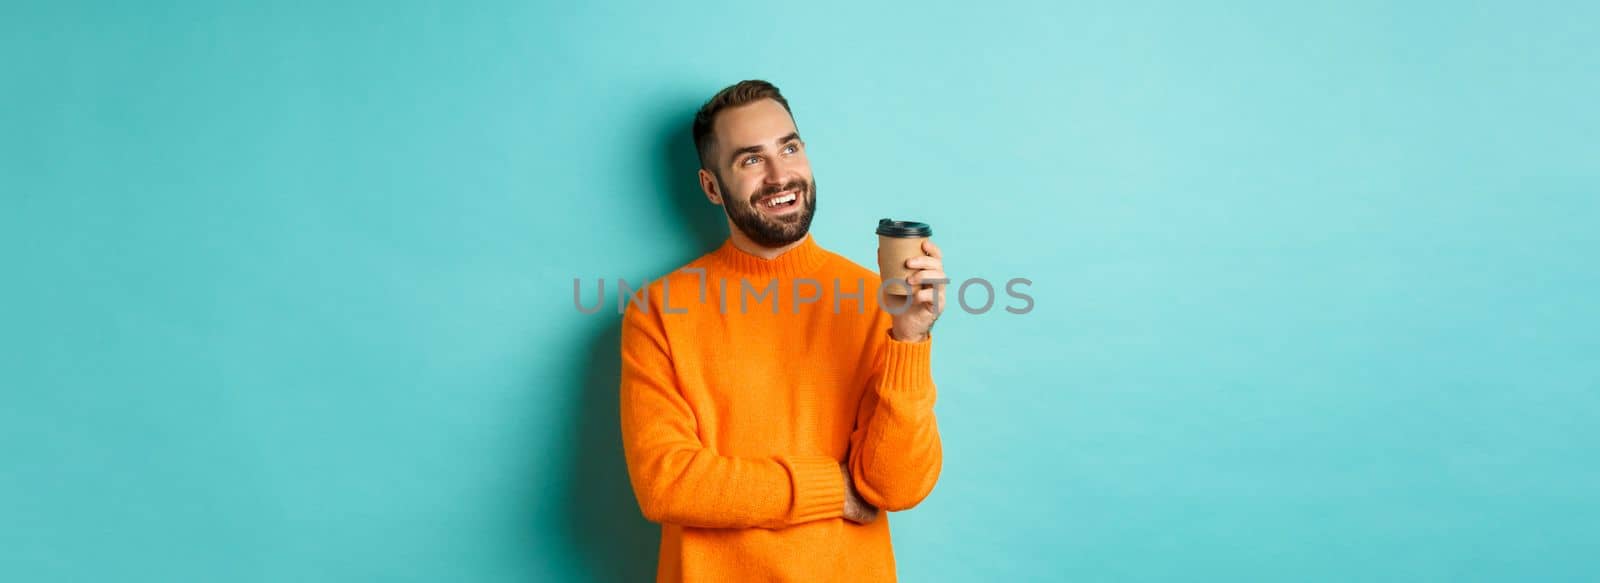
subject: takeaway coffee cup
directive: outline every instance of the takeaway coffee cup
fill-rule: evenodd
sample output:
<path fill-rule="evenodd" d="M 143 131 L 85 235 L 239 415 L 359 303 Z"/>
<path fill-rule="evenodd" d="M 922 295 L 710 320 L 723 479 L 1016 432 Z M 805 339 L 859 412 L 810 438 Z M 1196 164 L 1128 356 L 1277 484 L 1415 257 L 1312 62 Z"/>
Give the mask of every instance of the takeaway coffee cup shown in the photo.
<path fill-rule="evenodd" d="M 913 272 L 904 264 L 909 258 L 925 255 L 921 245 L 932 235 L 930 226 L 924 223 L 909 221 L 897 221 L 885 218 L 880 220 L 876 232 L 879 236 L 878 259 L 880 273 L 886 294 L 899 296 L 910 295 L 910 290 L 902 283 L 890 283 L 891 278 L 905 279 Z"/>

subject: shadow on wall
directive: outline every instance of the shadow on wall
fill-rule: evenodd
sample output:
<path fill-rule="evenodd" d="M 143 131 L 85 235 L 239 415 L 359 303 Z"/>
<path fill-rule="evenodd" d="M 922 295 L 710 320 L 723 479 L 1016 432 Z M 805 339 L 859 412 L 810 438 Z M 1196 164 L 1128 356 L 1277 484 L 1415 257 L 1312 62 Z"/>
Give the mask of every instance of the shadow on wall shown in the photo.
<path fill-rule="evenodd" d="M 614 287 L 607 296 L 608 308 L 588 317 L 598 326 L 586 341 L 574 344 L 583 350 L 571 356 L 574 366 L 583 369 L 570 378 L 582 379 L 572 434 L 575 440 L 567 501 L 569 533 L 594 581 L 654 581 L 661 528 L 643 518 L 631 487 L 622 449 L 619 420 L 620 354 L 620 326 Z M 691 251 L 679 257 L 663 257 L 652 275 L 657 277 L 720 245 L 726 237 L 726 221 L 719 209 L 705 200 L 694 172 L 699 166 L 691 135 L 691 122 L 701 100 L 683 99 L 665 111 L 656 127 L 649 164 L 655 177 L 652 196 L 659 197 L 663 212 L 654 214 L 679 223 L 684 240 L 662 245 L 648 245 L 650 249 L 685 249 Z"/>
<path fill-rule="evenodd" d="M 659 165 L 656 172 L 655 190 L 663 195 L 660 199 L 665 207 L 662 214 L 680 223 L 687 243 L 700 250 L 664 268 L 663 273 L 721 245 L 728 236 L 727 219 L 721 208 L 709 202 L 700 188 L 697 174 L 700 164 L 693 142 L 691 124 L 700 103 L 696 101 L 686 107 L 675 108 L 663 121 L 657 132 L 661 146 L 655 161 Z"/>

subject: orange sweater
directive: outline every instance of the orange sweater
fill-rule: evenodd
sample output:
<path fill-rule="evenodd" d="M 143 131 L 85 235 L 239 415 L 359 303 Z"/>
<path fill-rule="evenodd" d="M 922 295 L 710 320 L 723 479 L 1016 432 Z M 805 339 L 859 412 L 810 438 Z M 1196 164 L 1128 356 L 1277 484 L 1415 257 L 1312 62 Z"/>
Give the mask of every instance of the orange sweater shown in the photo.
<path fill-rule="evenodd" d="M 878 275 L 822 248 L 808 235 L 802 244 L 771 261 L 752 256 L 728 243 L 654 282 L 628 305 L 622 328 L 621 427 L 629 475 L 644 517 L 663 526 L 657 581 L 719 582 L 724 581 L 895 581 L 888 512 L 866 526 L 842 519 L 845 490 L 838 464 L 847 460 L 860 497 L 886 511 L 910 509 L 930 494 L 942 467 L 942 451 L 934 416 L 935 390 L 929 362 L 931 340 L 905 344 L 889 337 L 890 317 L 877 306 Z"/>

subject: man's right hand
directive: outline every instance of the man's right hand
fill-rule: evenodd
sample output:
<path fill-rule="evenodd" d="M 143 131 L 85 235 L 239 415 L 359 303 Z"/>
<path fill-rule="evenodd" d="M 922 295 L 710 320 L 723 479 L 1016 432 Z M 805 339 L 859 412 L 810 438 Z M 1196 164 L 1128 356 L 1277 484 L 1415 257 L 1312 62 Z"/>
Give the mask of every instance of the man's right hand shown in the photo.
<path fill-rule="evenodd" d="M 845 485 L 845 491 L 844 518 L 859 524 L 869 524 L 878 517 L 879 509 L 868 503 L 859 496 L 854 486 L 847 464 L 840 464 L 840 469 Z"/>

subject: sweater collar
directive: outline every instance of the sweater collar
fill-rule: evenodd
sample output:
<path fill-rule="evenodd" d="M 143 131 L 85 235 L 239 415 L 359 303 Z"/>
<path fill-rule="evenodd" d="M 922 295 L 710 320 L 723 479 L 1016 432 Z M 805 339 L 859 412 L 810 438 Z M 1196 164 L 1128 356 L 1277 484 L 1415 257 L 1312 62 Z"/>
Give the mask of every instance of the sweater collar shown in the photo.
<path fill-rule="evenodd" d="M 814 238 L 809 232 L 799 245 L 770 260 L 747 253 L 734 245 L 731 237 L 712 253 L 714 257 L 733 272 L 743 276 L 770 278 L 794 278 L 808 274 L 820 267 L 826 258 L 827 252 L 815 242 Z"/>

